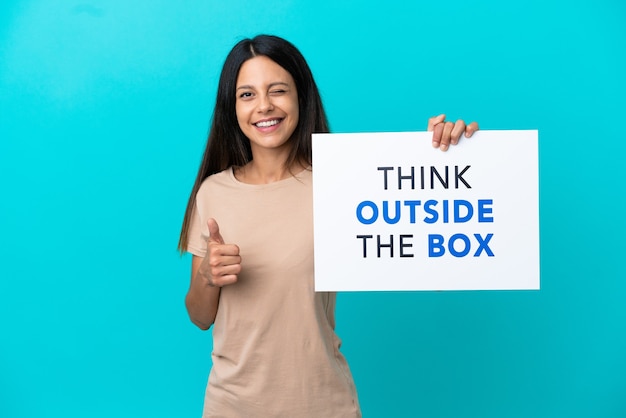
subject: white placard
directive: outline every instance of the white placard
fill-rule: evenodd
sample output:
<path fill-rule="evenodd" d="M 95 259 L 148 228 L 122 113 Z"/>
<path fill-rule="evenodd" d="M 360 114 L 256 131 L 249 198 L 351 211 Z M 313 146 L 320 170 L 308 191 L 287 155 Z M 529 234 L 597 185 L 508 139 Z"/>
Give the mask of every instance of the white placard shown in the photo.
<path fill-rule="evenodd" d="M 313 134 L 313 168 L 315 256 L 315 291 L 539 289 L 538 131 L 480 131 L 444 152 L 431 148 L 431 132 L 335 134 Z"/>

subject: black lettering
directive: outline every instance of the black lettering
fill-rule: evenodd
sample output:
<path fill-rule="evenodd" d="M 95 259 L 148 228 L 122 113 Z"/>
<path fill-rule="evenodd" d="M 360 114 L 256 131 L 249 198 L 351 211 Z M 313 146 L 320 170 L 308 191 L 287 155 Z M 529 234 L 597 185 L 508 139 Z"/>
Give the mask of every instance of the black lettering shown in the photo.
<path fill-rule="evenodd" d="M 377 254 L 379 259 L 381 256 L 381 249 L 384 248 L 389 248 L 390 250 L 390 257 L 394 257 L 393 248 L 393 235 L 390 235 L 390 242 L 389 244 L 385 244 L 381 243 L 380 235 L 377 235 Z"/>
<path fill-rule="evenodd" d="M 411 180 L 411 190 L 414 190 L 415 188 L 414 168 L 415 167 L 411 166 L 411 174 L 409 175 L 403 176 L 402 174 L 401 167 L 398 167 L 398 190 L 402 190 L 402 180 Z"/>
<path fill-rule="evenodd" d="M 378 171 L 383 171 L 384 173 L 384 190 L 387 190 L 388 188 L 388 183 L 387 172 L 389 171 L 393 171 L 394 168 L 392 167 L 377 167 Z"/>
<path fill-rule="evenodd" d="M 404 240 L 406 238 L 413 238 L 412 234 L 408 235 L 400 235 L 400 257 L 414 257 L 414 254 L 405 253 L 404 250 L 406 248 L 412 248 L 414 244 L 410 243 L 405 243 Z"/>
<path fill-rule="evenodd" d="M 445 182 L 444 180 L 434 166 L 431 166 L 431 172 L 430 183 L 431 189 L 434 189 L 434 181 L 435 175 L 439 180 L 439 182 L 443 185 L 445 189 L 448 189 L 448 166 L 445 166 Z"/>
<path fill-rule="evenodd" d="M 367 239 L 372 238 L 374 237 L 371 235 L 356 235 L 357 239 L 362 239 L 363 241 L 363 258 L 366 258 L 367 256 Z"/>
<path fill-rule="evenodd" d="M 472 166 L 468 165 L 460 172 L 458 171 L 459 167 L 455 165 L 455 188 L 458 189 L 459 187 L 459 180 L 467 187 L 465 188 L 471 189 L 471 186 L 462 178 L 463 174 Z"/>

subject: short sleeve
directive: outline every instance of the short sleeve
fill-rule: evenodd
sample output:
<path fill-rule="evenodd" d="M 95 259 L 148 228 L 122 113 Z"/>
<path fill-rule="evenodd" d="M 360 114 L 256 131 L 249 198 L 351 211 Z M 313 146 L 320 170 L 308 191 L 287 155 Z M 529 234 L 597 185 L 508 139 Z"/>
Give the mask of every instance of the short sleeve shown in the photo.
<path fill-rule="evenodd" d="M 189 227 L 188 236 L 187 251 L 192 254 L 201 257 L 205 257 L 207 250 L 207 241 L 209 234 L 207 223 L 207 219 L 203 219 L 201 211 L 198 207 L 197 200 L 196 201 L 192 212 L 191 221 Z"/>

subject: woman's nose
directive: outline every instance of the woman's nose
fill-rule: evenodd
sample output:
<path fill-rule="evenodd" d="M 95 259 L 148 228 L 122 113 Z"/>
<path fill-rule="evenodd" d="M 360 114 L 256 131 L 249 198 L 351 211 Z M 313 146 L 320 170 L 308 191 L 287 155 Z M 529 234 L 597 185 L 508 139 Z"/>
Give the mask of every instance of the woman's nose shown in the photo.
<path fill-rule="evenodd" d="M 261 95 L 259 99 L 258 111 L 264 113 L 269 111 L 273 109 L 273 105 L 271 99 L 269 95 Z"/>

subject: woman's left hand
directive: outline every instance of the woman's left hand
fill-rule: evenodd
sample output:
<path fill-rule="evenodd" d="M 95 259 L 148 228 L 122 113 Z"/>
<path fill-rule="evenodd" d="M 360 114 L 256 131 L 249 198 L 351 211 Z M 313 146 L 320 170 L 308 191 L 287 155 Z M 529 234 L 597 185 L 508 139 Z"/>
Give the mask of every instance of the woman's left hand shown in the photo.
<path fill-rule="evenodd" d="M 437 116 L 431 117 L 428 121 L 427 131 L 433 131 L 432 144 L 434 148 L 438 148 L 442 151 L 447 151 L 450 145 L 456 145 L 461 137 L 462 134 L 469 138 L 476 131 L 480 129 L 476 122 L 471 122 L 470 124 L 466 125 L 464 121 L 459 119 L 455 122 L 445 121 L 445 113 Z"/>

